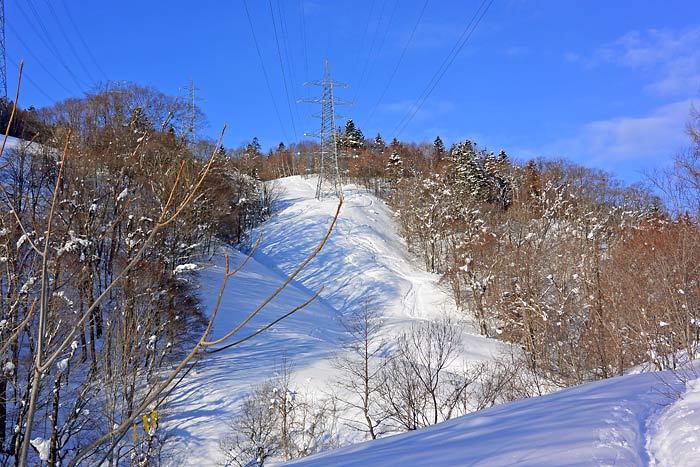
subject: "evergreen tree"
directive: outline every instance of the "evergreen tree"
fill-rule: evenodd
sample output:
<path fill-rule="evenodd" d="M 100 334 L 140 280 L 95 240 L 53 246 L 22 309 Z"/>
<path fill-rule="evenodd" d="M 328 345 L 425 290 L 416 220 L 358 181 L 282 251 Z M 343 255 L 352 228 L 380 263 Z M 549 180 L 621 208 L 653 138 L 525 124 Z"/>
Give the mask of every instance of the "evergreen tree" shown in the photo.
<path fill-rule="evenodd" d="M 252 141 L 245 147 L 243 159 L 241 162 L 241 169 L 242 173 L 249 175 L 256 179 L 260 179 L 259 169 L 262 163 L 263 155 L 261 151 L 261 146 L 257 137 L 254 137 Z"/>
<path fill-rule="evenodd" d="M 372 145 L 374 150 L 380 154 L 384 154 L 383 153 L 386 148 L 386 144 L 382 137 L 380 133 L 377 133 L 377 136 L 375 137 Z"/>
<path fill-rule="evenodd" d="M 456 184 L 462 195 L 470 196 L 478 200 L 484 200 L 486 193 L 488 184 L 486 175 L 479 159 L 479 155 L 475 149 L 471 141 L 467 140 L 453 146 L 451 153 L 451 158 L 455 166 Z"/>
<path fill-rule="evenodd" d="M 217 156 L 216 156 L 218 160 L 225 160 L 223 159 L 227 158 L 227 152 L 223 145 L 220 145 L 218 149 L 217 150 Z"/>
<path fill-rule="evenodd" d="M 140 106 L 136 106 L 132 109 L 129 124 L 130 128 L 136 133 L 141 134 L 146 134 L 151 127 L 151 125 L 142 107 Z"/>
<path fill-rule="evenodd" d="M 391 154 L 387 163 L 386 170 L 387 178 L 394 181 L 402 177 L 403 169 L 403 161 L 400 155 L 397 151 L 393 151 Z"/>
<path fill-rule="evenodd" d="M 524 175 L 524 181 L 523 185 L 526 191 L 526 196 L 529 198 L 535 199 L 539 197 L 541 192 L 542 186 L 541 175 L 534 160 L 529 160 L 523 169 Z"/>
<path fill-rule="evenodd" d="M 513 202 L 513 188 L 514 184 L 512 179 L 511 172 L 512 165 L 505 151 L 501 150 L 497 156 L 493 158 L 493 153 L 491 153 L 490 165 L 487 170 L 492 188 L 492 192 L 489 201 L 497 203 L 505 210 Z"/>
<path fill-rule="evenodd" d="M 436 160 L 441 161 L 444 156 L 446 152 L 446 150 L 443 142 L 440 136 L 437 136 L 433 143 L 434 151 L 434 156 Z"/>
<path fill-rule="evenodd" d="M 353 120 L 349 119 L 346 123 L 345 130 L 343 134 L 341 139 L 341 143 L 345 148 L 353 150 L 358 150 L 362 148 L 364 144 L 364 136 L 361 130 L 357 128 Z"/>
<path fill-rule="evenodd" d="M 245 153 L 250 157 L 255 157 L 262 154 L 261 151 L 261 146 L 257 137 L 254 137 L 252 141 L 246 147 Z"/>

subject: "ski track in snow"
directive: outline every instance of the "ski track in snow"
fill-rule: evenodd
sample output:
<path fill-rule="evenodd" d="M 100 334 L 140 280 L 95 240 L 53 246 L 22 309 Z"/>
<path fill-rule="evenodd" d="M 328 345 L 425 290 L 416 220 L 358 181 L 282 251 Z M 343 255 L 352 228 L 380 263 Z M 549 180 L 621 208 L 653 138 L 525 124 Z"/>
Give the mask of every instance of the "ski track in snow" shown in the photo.
<path fill-rule="evenodd" d="M 318 300 L 270 330 L 235 348 L 208 357 L 174 390 L 169 412 L 163 421 L 169 439 L 164 449 L 171 465 L 214 466 L 220 456 L 218 441 L 229 429 L 229 422 L 236 413 L 242 399 L 256 385 L 273 376 L 275 368 L 285 358 L 292 364 L 296 382 L 302 381 L 311 390 L 319 390 L 332 379 L 333 369 L 329 362 L 338 349 L 342 333 L 338 318 L 368 306 L 379 309 L 383 316 L 385 338 L 391 339 L 415 323 L 455 313 L 454 303 L 438 285 L 439 275 L 424 272 L 409 254 L 395 227 L 391 213 L 385 204 L 360 189 L 350 188 L 345 192 L 345 202 L 335 228 L 326 246 L 290 286 L 241 331 L 240 337 L 305 301 L 323 285 L 324 291 Z M 222 336 L 278 286 L 314 249 L 325 233 L 337 206 L 337 199 L 315 200 L 315 180 L 292 177 L 278 181 L 285 193 L 280 200 L 280 210 L 259 228 L 264 238 L 248 265 L 229 281 L 214 328 L 214 337 Z M 223 274 L 223 260 L 219 254 L 198 275 L 202 305 L 209 312 L 213 309 Z M 465 335 L 464 361 L 479 361 L 494 358 L 504 345 L 473 333 Z M 243 254 L 230 250 L 232 268 L 243 260 Z"/>

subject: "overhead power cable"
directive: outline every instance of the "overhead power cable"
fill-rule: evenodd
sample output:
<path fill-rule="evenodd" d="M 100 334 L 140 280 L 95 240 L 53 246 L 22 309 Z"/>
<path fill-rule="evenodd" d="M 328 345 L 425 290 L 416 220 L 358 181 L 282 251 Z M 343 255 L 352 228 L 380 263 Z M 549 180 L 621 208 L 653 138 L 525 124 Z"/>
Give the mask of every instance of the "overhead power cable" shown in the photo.
<path fill-rule="evenodd" d="M 367 124 L 369 124 L 391 85 L 410 45 L 425 13 L 430 0 L 426 0 L 406 42 L 404 46 L 397 62 L 393 69 L 391 74 L 382 92 L 373 107 L 368 117 Z"/>
<path fill-rule="evenodd" d="M 25 50 L 29 56 L 33 58 L 35 63 L 43 69 L 45 73 L 57 83 L 68 95 L 75 94 L 75 91 L 70 90 L 64 83 L 63 81 L 58 79 L 43 63 L 23 39 L 21 34 L 18 33 L 12 25 L 8 23 L 7 26 L 21 45 L 25 48 Z M 80 91 L 80 88 L 77 89 Z"/>
<path fill-rule="evenodd" d="M 291 104 L 289 89 L 287 82 L 286 73 L 283 62 L 276 22 L 275 20 L 274 11 L 272 4 L 272 0 L 268 0 L 273 28 L 274 36 L 277 48 L 277 52 L 286 96 L 288 109 L 293 129 L 295 140 L 298 140 L 295 122 Z"/>
<path fill-rule="evenodd" d="M 31 77 L 27 72 L 25 66 L 22 76 L 22 80 L 26 80 L 30 84 L 41 94 L 45 97 L 51 102 L 55 102 L 58 101 L 50 95 L 35 81 Z M 8 61 L 15 67 L 19 70 L 19 64 L 15 60 L 8 56 Z"/>
<path fill-rule="evenodd" d="M 465 28 L 459 39 L 436 72 L 417 101 L 411 106 L 406 114 L 393 131 L 394 137 L 398 137 L 414 117 L 426 101 L 470 38 L 489 9 L 494 0 L 483 0 L 479 7 Z"/>
<path fill-rule="evenodd" d="M 23 2 L 17 2 L 16 5 L 21 14 L 24 16 L 30 26 L 38 37 L 66 71 L 81 91 L 87 87 L 75 74 L 69 65 L 65 61 L 60 53 L 51 41 L 51 37 L 36 10 L 30 0 L 24 3 L 29 6 L 32 11 L 33 20 L 22 6 Z M 34 23 L 35 20 L 39 25 L 40 31 Z"/>
<path fill-rule="evenodd" d="M 287 67 L 290 74 L 290 84 L 292 103 L 296 103 L 297 99 L 295 90 L 295 86 L 298 82 L 294 66 L 294 61 L 290 59 L 289 49 L 290 51 L 289 43 L 286 16 L 283 6 L 283 1 L 278 0 L 278 10 L 284 55 L 286 58 Z M 298 122 L 301 120 L 299 113 L 298 106 L 293 106 Z"/>
<path fill-rule="evenodd" d="M 368 53 L 366 57 L 365 61 L 360 78 L 358 82 L 355 94 L 353 100 L 356 101 L 361 89 L 364 82 L 370 60 L 373 54 L 374 49 L 381 25 L 386 5 L 386 2 L 383 2 L 381 8 L 379 16 L 377 21 L 377 25 L 374 31 L 373 36 Z"/>
<path fill-rule="evenodd" d="M 73 28 L 77 36 L 87 53 L 91 61 L 102 76 L 106 80 L 110 79 L 104 71 L 96 59 L 89 46 L 87 42 L 81 32 L 81 28 L 79 28 L 70 11 L 65 1 L 66 0 L 61 0 L 62 5 L 67 17 Z"/>
<path fill-rule="evenodd" d="M 67 44 L 69 49 L 81 67 L 88 77 L 93 85 L 96 81 L 80 56 L 77 52 L 76 48 L 66 32 L 60 19 L 52 5 L 50 0 L 46 0 L 47 5 L 49 8 L 50 12 L 62 35 Z"/>
<path fill-rule="evenodd" d="M 376 61 L 381 55 L 383 49 L 387 42 L 387 38 L 392 28 L 393 23 L 396 16 L 396 12 L 400 3 L 400 0 L 395 0 L 393 7 L 389 15 L 389 18 L 384 29 L 383 34 L 378 47 L 377 51 L 375 55 L 375 60 L 372 61 L 370 66 L 369 71 L 371 71 L 373 65 Z"/>
<path fill-rule="evenodd" d="M 306 31 L 306 22 L 305 13 L 304 0 L 300 0 L 301 23 L 302 39 L 303 49 L 304 53 L 305 69 L 305 73 L 303 81 L 307 81 L 309 78 L 309 66 L 308 53 Z"/>
<path fill-rule="evenodd" d="M 364 23 L 364 27 L 361 41 L 359 43 L 360 46 L 357 48 L 357 52 L 356 57 L 354 63 L 353 70 L 359 70 L 361 54 L 364 49 L 366 38 L 371 20 L 372 19 L 376 0 L 372 0 L 369 11 L 367 19 Z M 359 83 L 359 78 L 357 82 Z"/>
<path fill-rule="evenodd" d="M 246 0 L 243 0 L 243 3 L 245 11 L 250 28 L 254 43 L 263 73 L 267 88 L 277 117 L 285 140 L 289 140 L 288 139 L 278 106 L 273 93 L 269 78 L 257 39 L 252 21 Z"/>

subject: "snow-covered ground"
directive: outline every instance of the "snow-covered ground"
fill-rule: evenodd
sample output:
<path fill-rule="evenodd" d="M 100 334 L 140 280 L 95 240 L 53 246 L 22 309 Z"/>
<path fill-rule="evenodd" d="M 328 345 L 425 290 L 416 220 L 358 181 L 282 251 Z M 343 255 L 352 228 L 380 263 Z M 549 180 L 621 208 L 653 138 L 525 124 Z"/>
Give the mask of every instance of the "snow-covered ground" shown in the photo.
<path fill-rule="evenodd" d="M 215 465 L 220 456 L 218 441 L 230 429 L 227 422 L 236 414 L 242 399 L 254 387 L 272 376 L 276 367 L 285 359 L 293 365 L 294 377 L 312 390 L 322 387 L 333 379 L 332 357 L 339 351 L 343 335 L 339 317 L 367 306 L 380 310 L 383 318 L 385 337 L 389 339 L 412 325 L 416 320 L 435 319 L 455 313 L 454 303 L 438 284 L 439 276 L 424 272 L 407 251 L 397 232 L 391 213 L 384 203 L 361 189 L 348 188 L 345 193 L 345 202 L 336 226 L 326 246 L 295 281 L 241 332 L 242 336 L 306 301 L 323 285 L 324 290 L 319 299 L 272 329 L 229 351 L 210 356 L 197 367 L 174 392 L 170 412 L 164 424 L 170 439 L 165 448 L 173 465 Z M 228 283 L 214 331 L 214 337 L 223 335 L 275 289 L 314 249 L 325 233 L 337 206 L 337 199 L 315 200 L 315 180 L 291 177 L 278 182 L 283 192 L 278 213 L 260 227 L 263 239 L 252 260 Z M 472 323 L 466 322 L 464 361 L 481 361 L 493 358 L 505 347 L 496 341 L 479 337 Z M 199 273 L 203 306 L 210 311 L 214 306 L 223 274 L 223 259 L 217 255 Z M 231 263 L 234 267 L 244 258 L 240 253 L 231 250 Z"/>
<path fill-rule="evenodd" d="M 659 466 L 677 466 L 688 467 L 700 465 L 700 380 L 696 371 L 692 371 L 682 393 L 673 393 L 674 402 L 655 414 L 648 422 L 647 447 L 650 454 L 650 465 Z M 683 385 L 677 382 L 674 384 L 682 390 Z"/>
<path fill-rule="evenodd" d="M 177 388 L 165 426 L 171 440 L 165 447 L 173 465 L 215 466 L 220 456 L 218 441 L 229 429 L 227 421 L 236 414 L 241 400 L 253 386 L 269 378 L 284 358 L 292 363 L 296 379 L 313 388 L 322 388 L 334 375 L 330 360 L 338 350 L 342 334 L 338 317 L 366 305 L 379 309 L 384 317 L 386 337 L 390 338 L 417 321 L 454 313 L 454 305 L 438 284 L 438 276 L 422 271 L 406 251 L 387 206 L 359 189 L 348 189 L 339 222 L 326 247 L 290 287 L 274 300 L 246 329 L 253 330 L 308 299 L 323 285 L 322 297 L 271 330 L 227 352 L 211 356 Z M 416 431 L 350 446 L 292 462 L 296 466 L 541 466 L 700 466 L 700 383 L 690 377 L 686 385 L 669 373 L 638 373 L 573 388 L 545 396 L 499 406 Z M 315 181 L 294 177 L 279 181 L 284 191 L 279 212 L 261 227 L 263 241 L 249 264 L 230 281 L 223 300 L 214 335 L 221 336 L 279 285 L 314 248 L 322 238 L 336 208 L 336 199 L 315 200 Z M 221 256 L 199 272 L 203 303 L 210 311 L 217 296 L 223 270 Z M 488 360 L 498 354 L 504 345 L 472 333 L 465 336 L 464 361 Z M 244 256 L 232 250 L 232 265 L 238 264 Z"/>
<path fill-rule="evenodd" d="M 438 467 L 475 466 L 700 466 L 700 411 L 700 389 L 696 382 L 688 385 L 690 391 L 679 400 L 683 385 L 669 373 L 640 373 L 588 384 L 544 396 L 503 405 L 471 414 L 420 430 L 319 454 L 284 465 L 301 467 L 362 466 L 405 467 L 409 466 Z"/>

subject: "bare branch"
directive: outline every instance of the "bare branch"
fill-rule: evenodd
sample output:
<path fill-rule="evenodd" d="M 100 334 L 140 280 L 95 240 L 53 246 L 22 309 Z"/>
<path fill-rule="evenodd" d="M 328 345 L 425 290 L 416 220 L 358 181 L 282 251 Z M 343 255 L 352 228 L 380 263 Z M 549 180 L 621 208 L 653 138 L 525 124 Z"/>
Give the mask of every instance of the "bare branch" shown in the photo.
<path fill-rule="evenodd" d="M 14 340 L 16 339 L 22 330 L 28 323 L 34 312 L 38 300 L 36 298 L 32 304 L 25 318 L 17 327 L 15 331 L 12 335 L 8 337 L 7 341 L 4 343 L 0 349 L 0 354 L 3 354 Z"/>
<path fill-rule="evenodd" d="M 206 346 L 218 345 L 228 339 L 241 329 L 246 324 L 261 310 L 280 293 L 281 293 L 321 250 L 327 241 L 339 216 L 343 201 L 340 197 L 336 212 L 325 236 L 316 248 L 278 288 L 242 321 L 239 325 L 224 336 L 214 341 L 209 341 L 202 343 Z"/>
<path fill-rule="evenodd" d="M 2 144 L 0 148 L 0 157 L 4 152 L 5 147 L 9 136 L 10 131 L 14 118 L 17 107 L 17 104 L 19 96 L 22 76 L 24 61 L 20 60 L 18 76 L 18 80 L 15 97 L 12 110 L 5 133 Z"/>

